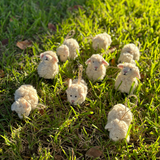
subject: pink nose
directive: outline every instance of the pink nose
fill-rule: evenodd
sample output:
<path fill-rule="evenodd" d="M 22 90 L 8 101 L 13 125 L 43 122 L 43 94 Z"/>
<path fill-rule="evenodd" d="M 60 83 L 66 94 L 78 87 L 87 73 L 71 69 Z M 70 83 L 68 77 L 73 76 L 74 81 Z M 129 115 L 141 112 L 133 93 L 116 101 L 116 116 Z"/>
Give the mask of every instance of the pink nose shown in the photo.
<path fill-rule="evenodd" d="M 72 104 L 74 101 L 75 100 L 71 100 Z"/>
<path fill-rule="evenodd" d="M 98 67 L 95 67 L 96 70 Z"/>

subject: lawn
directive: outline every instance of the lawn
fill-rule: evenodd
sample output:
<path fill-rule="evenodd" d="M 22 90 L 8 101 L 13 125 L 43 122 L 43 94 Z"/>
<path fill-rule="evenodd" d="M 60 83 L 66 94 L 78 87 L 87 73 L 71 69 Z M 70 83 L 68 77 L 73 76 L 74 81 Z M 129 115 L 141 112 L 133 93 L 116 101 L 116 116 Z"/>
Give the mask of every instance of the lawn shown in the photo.
<path fill-rule="evenodd" d="M 18 0 L 0 0 L 0 7 L 0 93 L 0 159 L 14 160 L 25 159 L 39 160 L 50 159 L 60 160 L 67 159 L 77 159 L 81 160 L 90 159 L 160 159 L 160 53 L 160 41 L 159 37 L 160 33 L 160 16 L 159 11 L 160 5 L 158 0 L 138 0 L 134 1 L 128 0 L 86 0 L 52 0 L 30 0 L 26 1 Z M 109 132 L 104 129 L 107 122 L 108 113 L 115 104 L 120 103 L 125 104 L 128 96 L 114 89 L 115 79 L 118 73 L 117 60 L 124 45 L 128 43 L 133 43 L 137 44 L 138 41 L 141 45 L 140 51 L 141 55 L 140 60 L 136 63 L 139 68 L 141 75 L 137 89 L 134 93 L 138 99 L 138 103 L 134 107 L 135 99 L 131 98 L 127 105 L 131 110 L 134 117 L 129 129 L 130 139 L 129 143 L 123 140 L 116 142 L 109 139 Z M 69 60 L 64 63 L 60 62 L 59 65 L 60 70 L 58 75 L 52 80 L 48 80 L 38 77 L 37 68 L 40 61 L 39 54 L 49 49 L 55 51 L 63 42 L 66 36 L 71 30 L 75 30 L 75 35 L 73 36 L 78 42 L 80 46 L 80 52 L 74 61 Z M 104 32 L 108 33 L 112 37 L 112 42 L 109 48 L 110 53 L 102 55 L 108 63 L 109 61 L 111 67 L 107 69 L 106 76 L 101 82 L 91 82 L 88 78 L 85 73 L 86 66 L 85 61 L 93 54 L 99 53 L 102 54 L 104 50 L 95 51 L 92 47 L 92 39 L 95 35 Z M 32 112 L 28 118 L 20 120 L 16 113 L 11 111 L 11 106 L 14 101 L 14 91 L 23 84 L 30 84 L 34 86 L 38 93 L 40 103 L 46 105 L 46 109 L 39 110 L 37 109 Z M 76 79 L 78 75 L 78 67 L 80 63 L 84 66 L 83 78 L 86 82 L 88 87 L 88 92 L 86 100 L 83 104 L 76 106 L 71 106 L 67 100 L 66 90 L 68 86 L 66 82 L 68 78 Z M 32 46 L 22 50 L 16 44 L 27 39 L 32 42 Z M 48 28 L 48 23 L 54 24 L 52 26 Z"/>

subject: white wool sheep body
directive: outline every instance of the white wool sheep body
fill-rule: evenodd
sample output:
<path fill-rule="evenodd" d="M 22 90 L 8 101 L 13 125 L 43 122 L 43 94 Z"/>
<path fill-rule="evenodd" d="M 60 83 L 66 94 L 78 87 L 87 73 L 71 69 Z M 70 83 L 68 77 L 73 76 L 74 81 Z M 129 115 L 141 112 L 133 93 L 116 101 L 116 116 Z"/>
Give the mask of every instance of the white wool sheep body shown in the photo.
<path fill-rule="evenodd" d="M 133 59 L 133 55 L 129 53 L 121 53 L 119 59 L 118 58 L 118 63 L 123 63 L 124 62 L 131 63 L 136 65 L 135 59 L 134 61 Z"/>
<path fill-rule="evenodd" d="M 129 44 L 127 44 L 122 48 L 121 53 L 131 53 L 129 54 L 133 55 L 133 60 L 135 60 L 139 61 L 140 54 L 139 49 L 135 44 L 131 43 Z"/>
<path fill-rule="evenodd" d="M 106 50 L 110 45 L 112 41 L 111 38 L 111 36 L 106 33 L 101 33 L 103 34 L 99 34 L 94 37 L 92 41 L 92 46 L 94 50 L 95 50 L 99 49 L 97 48 L 102 49 Z"/>
<path fill-rule="evenodd" d="M 38 97 L 37 92 L 32 85 L 23 85 L 19 87 L 15 92 L 15 102 L 12 104 L 11 109 L 12 111 L 16 111 L 19 117 L 19 118 L 23 118 L 23 113 L 25 117 L 26 116 L 29 116 L 30 112 L 30 111 L 35 109 L 38 103 Z"/>
<path fill-rule="evenodd" d="M 122 104 L 116 104 L 111 110 L 108 114 L 108 123 L 109 123 L 115 119 L 117 119 L 125 121 L 128 126 L 129 126 L 132 120 L 132 114 L 129 108 L 125 106 Z"/>
<path fill-rule="evenodd" d="M 11 110 L 16 112 L 21 120 L 22 119 L 24 114 L 24 117 L 28 117 L 32 109 L 30 104 L 27 102 L 29 101 L 27 101 L 23 98 L 21 98 L 19 99 L 12 104 L 11 109 Z"/>
<path fill-rule="evenodd" d="M 113 140 L 114 141 L 116 141 L 126 138 L 126 139 L 128 143 L 130 139 L 129 135 L 127 136 L 128 129 L 129 127 L 125 121 L 117 119 L 115 119 L 113 120 L 105 126 L 106 127 L 104 128 L 109 130 L 109 138 Z"/>
<path fill-rule="evenodd" d="M 93 54 L 86 62 L 86 64 L 88 64 L 87 68 L 86 69 L 86 73 L 89 79 L 93 81 L 99 80 L 103 80 L 104 76 L 105 78 L 106 72 L 106 67 L 104 67 L 109 65 L 101 55 L 97 54 Z"/>
<path fill-rule="evenodd" d="M 80 83 L 78 83 L 78 79 L 74 79 L 72 83 L 72 80 L 71 79 L 69 80 L 68 89 L 66 90 L 67 96 L 67 98 L 69 102 L 73 105 L 75 105 L 80 104 L 84 102 L 86 97 L 88 88 L 86 82 L 83 80 L 80 81 Z"/>
<path fill-rule="evenodd" d="M 132 94 L 137 86 L 138 86 L 138 82 L 136 78 L 136 76 L 139 80 L 140 78 L 139 68 L 133 64 L 129 63 L 122 63 L 124 64 L 119 64 L 118 67 L 119 69 L 120 67 L 121 71 L 118 75 L 115 82 L 115 89 L 117 89 L 121 91 L 122 92 L 129 93 L 127 94 L 131 93 Z M 130 93 L 130 91 L 132 84 L 133 86 L 133 87 L 131 91 Z M 134 86 L 133 84 L 134 82 Z"/>
<path fill-rule="evenodd" d="M 42 60 L 39 65 L 38 68 L 38 72 L 39 76 L 44 78 L 47 79 L 52 79 L 59 73 L 58 58 L 55 52 L 51 51 L 47 51 L 40 54 L 40 59 Z"/>
<path fill-rule="evenodd" d="M 73 60 L 78 56 L 77 53 L 78 51 L 79 53 L 79 45 L 77 41 L 75 39 L 71 38 L 69 39 L 65 39 L 63 43 L 57 50 L 57 55 L 61 56 L 60 57 L 60 60 L 63 62 L 65 62 L 68 58 Z"/>
<path fill-rule="evenodd" d="M 58 49 L 57 47 L 57 54 L 60 58 L 61 61 L 64 62 L 69 58 L 70 54 L 69 49 L 67 45 L 62 44 Z"/>
<path fill-rule="evenodd" d="M 106 130 L 107 128 L 110 133 L 109 134 L 110 139 L 112 139 L 114 141 L 118 141 L 118 140 L 126 138 L 127 135 L 127 141 L 128 143 L 129 141 L 129 135 L 128 137 L 127 134 L 128 130 L 130 123 L 131 125 L 132 117 L 132 113 L 129 108 L 125 106 L 122 104 L 116 104 L 111 110 L 108 114 L 108 119 L 107 123 L 105 127 Z"/>

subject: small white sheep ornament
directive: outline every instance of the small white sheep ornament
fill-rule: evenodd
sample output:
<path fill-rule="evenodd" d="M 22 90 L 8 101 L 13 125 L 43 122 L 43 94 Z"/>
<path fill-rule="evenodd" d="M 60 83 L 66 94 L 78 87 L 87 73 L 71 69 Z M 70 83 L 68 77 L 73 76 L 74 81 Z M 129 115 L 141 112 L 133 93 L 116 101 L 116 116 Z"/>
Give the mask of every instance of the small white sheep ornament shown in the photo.
<path fill-rule="evenodd" d="M 97 48 L 102 49 L 106 50 L 110 45 L 112 41 L 111 38 L 111 36 L 106 33 L 101 33 L 103 34 L 99 34 L 94 37 L 92 41 L 92 46 L 94 50 L 95 50 L 99 49 Z"/>
<path fill-rule="evenodd" d="M 121 63 L 126 62 L 136 64 L 135 60 L 139 61 L 140 55 L 140 50 L 139 52 L 140 45 L 139 48 L 134 44 L 132 43 L 129 44 L 125 45 L 122 49 L 120 56 L 118 60 L 118 63 Z"/>
<path fill-rule="evenodd" d="M 83 66 L 81 65 L 80 64 L 79 70 L 79 74 L 78 79 L 74 79 L 72 83 L 72 81 L 70 78 L 69 82 L 68 87 L 66 91 L 67 95 L 67 98 L 69 102 L 73 105 L 82 104 L 85 100 L 87 93 L 87 89 L 88 91 L 87 85 L 85 81 L 81 79 L 82 75 L 82 70 Z"/>
<path fill-rule="evenodd" d="M 41 52 L 40 57 L 41 61 L 38 67 L 38 72 L 39 76 L 44 78 L 47 79 L 53 79 L 59 72 L 59 68 L 58 63 L 59 61 L 57 56 L 55 52 L 51 51 L 47 51 L 42 53 Z"/>
<path fill-rule="evenodd" d="M 20 119 L 22 119 L 24 114 L 24 118 L 25 117 L 29 116 L 30 112 L 35 109 L 38 103 L 38 98 L 36 89 L 31 85 L 23 85 L 19 87 L 15 92 L 15 102 L 12 104 L 11 109 L 11 110 L 16 112 L 18 115 Z"/>
<path fill-rule="evenodd" d="M 73 60 L 78 56 L 77 53 L 78 51 L 79 53 L 79 45 L 77 41 L 74 39 L 69 37 L 71 37 L 76 33 L 72 30 L 71 32 L 73 32 L 71 36 L 68 35 L 71 33 L 68 34 L 63 43 L 60 47 L 57 48 L 57 54 L 60 58 L 60 61 L 64 62 L 68 59 L 72 59 Z"/>
<path fill-rule="evenodd" d="M 139 68 L 133 64 L 129 63 L 125 63 L 117 65 L 121 70 L 121 71 L 118 75 L 115 82 L 115 89 L 117 89 L 128 94 L 130 93 L 131 94 L 133 93 L 135 89 L 138 85 L 138 80 L 136 78 L 140 79 L 141 77 L 140 78 Z M 133 88 L 131 90 L 131 88 L 133 84 Z"/>
<path fill-rule="evenodd" d="M 88 65 L 86 71 L 86 73 L 89 79 L 93 81 L 99 80 L 103 80 L 104 76 L 105 78 L 106 72 L 106 67 L 104 66 L 109 66 L 109 63 L 105 61 L 105 60 L 101 55 L 97 54 L 93 54 L 85 63 Z"/>
<path fill-rule="evenodd" d="M 126 138 L 126 139 L 128 143 L 130 139 L 129 135 L 127 136 L 128 129 L 130 124 L 132 120 L 132 114 L 129 108 L 125 106 L 122 104 L 117 104 L 117 106 L 116 104 L 108 114 L 108 121 L 105 127 L 109 132 L 109 138 L 113 140 L 114 141 L 116 141 Z"/>

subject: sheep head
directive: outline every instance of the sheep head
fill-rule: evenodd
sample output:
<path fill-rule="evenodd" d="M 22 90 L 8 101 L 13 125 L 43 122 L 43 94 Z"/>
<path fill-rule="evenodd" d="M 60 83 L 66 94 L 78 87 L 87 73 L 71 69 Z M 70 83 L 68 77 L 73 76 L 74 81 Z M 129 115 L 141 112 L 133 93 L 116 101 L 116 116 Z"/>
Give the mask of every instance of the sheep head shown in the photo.
<path fill-rule="evenodd" d="M 70 54 L 69 49 L 67 45 L 61 45 L 57 50 L 57 55 L 61 56 L 60 57 L 60 60 L 63 62 L 65 62 L 69 56 Z"/>
<path fill-rule="evenodd" d="M 106 60 L 100 55 L 98 54 L 94 54 L 84 63 L 91 65 L 93 70 L 98 71 L 96 70 L 100 69 L 101 65 L 109 66 L 107 65 L 109 65 L 108 62 L 104 61 Z"/>
<path fill-rule="evenodd" d="M 31 109 L 31 105 L 23 98 L 21 98 L 19 99 L 12 104 L 11 109 L 11 110 L 16 112 L 18 115 L 20 119 L 22 119 L 24 114 L 24 116 L 29 116 Z"/>
<path fill-rule="evenodd" d="M 47 51 L 45 52 L 44 52 L 40 54 L 40 59 L 45 63 L 49 63 L 47 64 L 52 63 L 57 63 L 58 61 L 57 55 L 53 52 L 51 51 Z"/>
<path fill-rule="evenodd" d="M 119 119 L 115 119 L 109 123 L 105 126 L 105 129 L 108 129 L 110 133 L 109 134 L 110 139 L 113 139 L 111 140 L 116 141 L 126 138 L 128 129 L 128 125 L 123 121 L 117 120 Z M 127 141 L 129 141 L 129 135 L 127 138 Z"/>
<path fill-rule="evenodd" d="M 111 44 L 112 40 L 111 41 L 111 36 L 106 33 L 101 33 L 103 34 L 99 34 L 94 37 L 92 41 L 93 41 L 92 46 L 94 50 L 97 50 L 98 48 L 101 49 L 103 48 L 105 51 L 110 44 Z"/>
<path fill-rule="evenodd" d="M 127 76 L 133 78 L 137 77 L 138 79 L 142 78 L 140 77 L 139 68 L 133 64 L 129 63 L 122 63 L 124 64 L 121 63 L 117 65 L 119 69 L 120 67 L 122 75 Z"/>
<path fill-rule="evenodd" d="M 75 105 L 79 103 L 78 101 L 84 97 L 85 97 L 84 89 L 81 85 L 76 83 L 77 84 L 72 84 L 72 80 L 71 79 L 69 80 L 68 89 L 66 90 L 68 101 L 73 105 Z"/>

